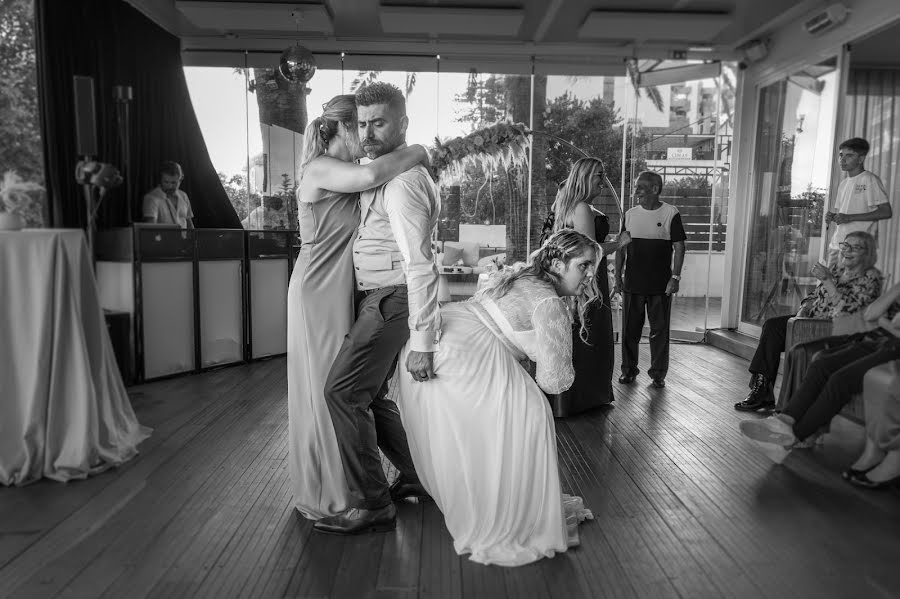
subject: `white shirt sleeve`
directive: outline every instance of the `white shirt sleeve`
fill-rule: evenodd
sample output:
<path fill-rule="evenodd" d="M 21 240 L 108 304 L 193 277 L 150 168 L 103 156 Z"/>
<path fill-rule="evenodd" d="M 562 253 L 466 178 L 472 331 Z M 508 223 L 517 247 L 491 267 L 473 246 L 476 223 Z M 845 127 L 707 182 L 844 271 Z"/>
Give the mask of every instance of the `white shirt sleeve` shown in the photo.
<path fill-rule="evenodd" d="M 155 222 L 158 218 L 158 199 L 151 193 L 149 193 L 144 196 L 142 204 L 142 213 L 145 218 L 153 218 Z"/>
<path fill-rule="evenodd" d="M 889 199 L 885 188 L 882 182 L 878 176 L 870 173 L 870 175 L 865 194 L 865 198 L 866 204 L 870 211 L 877 209 L 878 206 L 885 203 L 889 203 Z"/>
<path fill-rule="evenodd" d="M 433 194 L 424 186 L 431 184 L 423 173 L 407 172 L 386 184 L 384 191 L 384 205 L 389 218 L 392 232 L 405 262 L 409 312 L 408 323 L 410 331 L 410 349 L 419 352 L 434 352 L 439 341 L 441 324 L 438 300 L 438 272 L 435 265 L 431 242 L 431 235 L 440 207 L 432 199 Z"/>
<path fill-rule="evenodd" d="M 185 192 L 181 192 L 185 202 L 186 206 L 185 216 L 189 219 L 193 218 L 194 216 L 191 203 L 188 196 Z"/>

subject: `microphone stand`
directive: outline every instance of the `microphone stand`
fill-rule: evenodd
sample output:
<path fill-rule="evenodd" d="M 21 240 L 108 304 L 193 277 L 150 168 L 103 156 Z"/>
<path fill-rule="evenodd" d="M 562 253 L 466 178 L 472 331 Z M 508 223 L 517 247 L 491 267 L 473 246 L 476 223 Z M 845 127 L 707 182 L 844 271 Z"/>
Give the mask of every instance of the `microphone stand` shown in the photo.
<path fill-rule="evenodd" d="M 130 110 L 130 103 L 133 98 L 132 86 L 116 85 L 113 89 L 113 95 L 116 102 L 116 115 L 118 128 L 123 178 L 130 184 L 125 186 L 126 202 L 126 222 L 129 226 L 132 222 L 132 200 L 131 196 L 132 186 L 129 178 L 131 173 Z"/>

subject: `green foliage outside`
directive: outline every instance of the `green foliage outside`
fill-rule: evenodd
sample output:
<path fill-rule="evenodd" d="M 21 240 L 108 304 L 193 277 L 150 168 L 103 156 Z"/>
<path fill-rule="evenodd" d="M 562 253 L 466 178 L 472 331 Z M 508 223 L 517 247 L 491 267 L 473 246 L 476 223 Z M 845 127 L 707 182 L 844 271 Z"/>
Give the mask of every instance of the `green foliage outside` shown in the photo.
<path fill-rule="evenodd" d="M 603 162 L 610 181 L 618 194 L 620 190 L 622 165 L 622 121 L 618 109 L 611 103 L 605 103 L 598 97 L 585 102 L 566 94 L 548 101 L 543 116 L 543 125 L 539 130 L 571 143 L 591 156 L 599 158 Z M 504 224 L 506 220 L 506 208 L 511 187 L 516 184 L 509 173 L 497 171 L 488 174 L 479 166 L 469 166 L 466 171 L 467 177 L 461 188 L 461 209 L 460 222 L 474 224 Z M 459 122 L 470 124 L 472 131 L 508 119 L 511 112 L 505 75 L 493 75 L 483 79 L 473 74 L 465 92 L 456 96 L 456 117 Z M 573 163 L 583 156 L 566 144 L 550 138 L 544 161 L 548 191 L 545 199 L 548 204 L 553 201 L 555 185 L 565 180 Z M 645 164 L 642 159 L 631 165 L 631 146 L 640 146 L 646 142 L 646 134 L 638 134 L 633 143 L 629 140 L 626 167 L 629 180 L 631 171 L 638 172 Z M 626 180 L 626 195 L 631 183 Z"/>
<path fill-rule="evenodd" d="M 36 74 L 36 62 L 34 41 L 33 5 L 30 0 L 0 0 L 0 140 L 0 173 L 13 169 L 25 180 L 43 185 L 44 181 Z M 36 204 L 25 214 L 27 226 L 41 226 L 46 217 L 45 195 L 42 191 L 31 194 Z"/>

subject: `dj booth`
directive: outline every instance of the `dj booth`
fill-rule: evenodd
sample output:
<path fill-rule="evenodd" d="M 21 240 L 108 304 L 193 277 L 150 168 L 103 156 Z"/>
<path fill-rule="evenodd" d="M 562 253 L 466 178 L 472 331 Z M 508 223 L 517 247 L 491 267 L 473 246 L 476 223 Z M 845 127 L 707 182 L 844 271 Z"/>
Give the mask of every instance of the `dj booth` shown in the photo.
<path fill-rule="evenodd" d="M 135 383 L 285 354 L 287 333 L 287 291 L 290 275 L 299 247 L 298 234 L 292 231 L 247 231 L 240 229 L 183 229 L 141 224 L 98 232 L 95 243 L 97 284 L 120 369 L 127 384 Z"/>

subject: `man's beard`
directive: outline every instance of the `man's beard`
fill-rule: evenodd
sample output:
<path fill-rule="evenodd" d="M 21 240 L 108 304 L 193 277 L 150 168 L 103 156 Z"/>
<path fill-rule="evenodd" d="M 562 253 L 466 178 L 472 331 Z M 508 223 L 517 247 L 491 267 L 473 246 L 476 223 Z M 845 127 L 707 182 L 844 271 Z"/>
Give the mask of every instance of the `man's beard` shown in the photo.
<path fill-rule="evenodd" d="M 391 142 L 383 142 L 372 139 L 361 140 L 361 147 L 369 159 L 374 159 L 378 157 L 392 152 L 403 143 L 403 139 L 392 140 Z"/>

